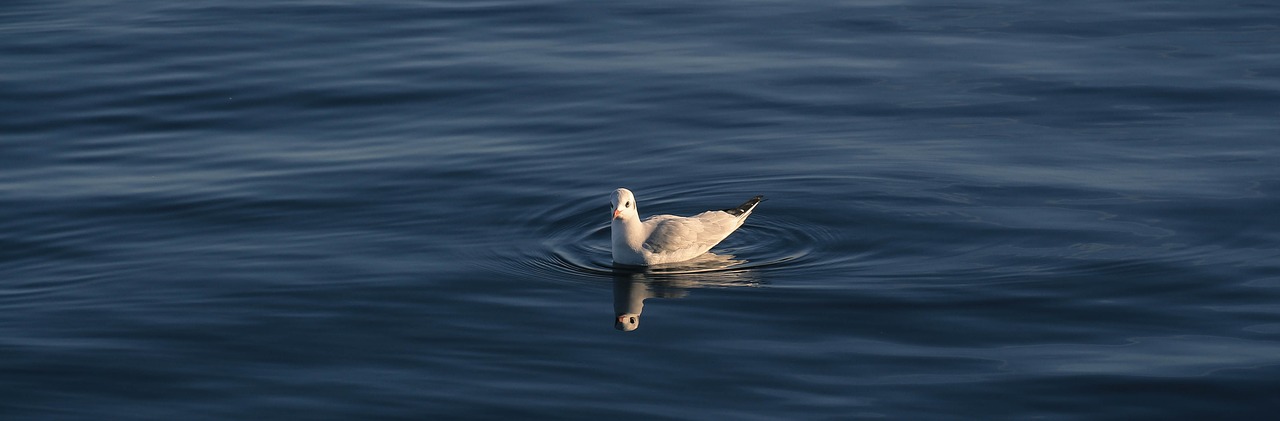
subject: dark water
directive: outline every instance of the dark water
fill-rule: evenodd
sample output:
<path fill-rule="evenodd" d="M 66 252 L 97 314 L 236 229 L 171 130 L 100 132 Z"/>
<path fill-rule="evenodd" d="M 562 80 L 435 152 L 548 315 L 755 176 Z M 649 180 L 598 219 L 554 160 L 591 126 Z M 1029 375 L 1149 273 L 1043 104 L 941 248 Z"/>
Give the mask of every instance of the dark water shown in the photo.
<path fill-rule="evenodd" d="M 1280 410 L 1280 8 L 1267 1 L 863 2 L 275 1 L 19 1 L 0 4 L 0 417 L 7 420 L 170 419 L 1263 419 Z M 714 250 L 721 264 L 700 271 L 616 272 L 610 269 L 607 194 L 620 185 L 637 192 L 641 214 L 688 214 L 731 206 L 759 193 L 768 197 L 743 228 Z M 643 310 L 638 331 L 613 329 L 614 308 Z"/>

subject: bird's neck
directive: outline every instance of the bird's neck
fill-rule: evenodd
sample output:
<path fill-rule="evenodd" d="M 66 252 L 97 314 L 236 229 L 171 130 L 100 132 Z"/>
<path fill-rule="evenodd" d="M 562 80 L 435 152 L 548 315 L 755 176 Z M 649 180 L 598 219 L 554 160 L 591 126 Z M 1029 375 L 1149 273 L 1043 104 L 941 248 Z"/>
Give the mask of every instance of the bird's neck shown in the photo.
<path fill-rule="evenodd" d="M 644 236 L 643 225 L 635 215 L 629 217 L 625 217 L 613 220 L 611 229 L 612 233 L 612 241 L 615 246 L 624 246 L 633 250 L 639 250 L 642 245 Z"/>
<path fill-rule="evenodd" d="M 641 315 L 643 307 L 643 300 L 652 296 L 649 292 L 647 286 L 642 282 L 630 280 L 615 281 L 614 290 L 614 310 L 617 315 Z"/>

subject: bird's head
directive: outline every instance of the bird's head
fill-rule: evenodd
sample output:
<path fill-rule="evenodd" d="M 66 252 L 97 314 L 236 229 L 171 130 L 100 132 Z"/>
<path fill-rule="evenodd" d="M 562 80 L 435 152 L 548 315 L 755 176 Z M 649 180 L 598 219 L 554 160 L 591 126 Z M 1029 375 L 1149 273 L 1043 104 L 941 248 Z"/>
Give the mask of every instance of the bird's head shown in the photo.
<path fill-rule="evenodd" d="M 619 188 L 612 193 L 611 197 L 612 219 L 634 218 L 638 218 L 637 207 L 632 192 L 624 188 Z"/>
<path fill-rule="evenodd" d="M 639 314 L 619 314 L 615 320 L 615 329 L 622 331 L 633 331 L 638 328 L 639 318 Z"/>

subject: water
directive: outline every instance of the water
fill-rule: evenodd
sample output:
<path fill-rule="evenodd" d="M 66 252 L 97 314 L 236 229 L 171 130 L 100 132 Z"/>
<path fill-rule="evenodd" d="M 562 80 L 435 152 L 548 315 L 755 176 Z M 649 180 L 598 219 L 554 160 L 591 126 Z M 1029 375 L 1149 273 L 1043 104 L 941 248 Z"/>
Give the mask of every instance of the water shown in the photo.
<path fill-rule="evenodd" d="M 360 2 L 9 1 L 0 10 L 0 418 L 14 420 L 155 419 L 1261 419 L 1280 408 L 1280 144 L 1280 7 L 1268 2 L 784 2 Z M 608 194 L 620 185 L 636 192 L 641 214 L 687 214 L 733 206 L 758 193 L 769 198 L 700 270 L 613 271 L 608 251 Z M 614 330 L 615 310 L 641 312 L 635 332 Z"/>

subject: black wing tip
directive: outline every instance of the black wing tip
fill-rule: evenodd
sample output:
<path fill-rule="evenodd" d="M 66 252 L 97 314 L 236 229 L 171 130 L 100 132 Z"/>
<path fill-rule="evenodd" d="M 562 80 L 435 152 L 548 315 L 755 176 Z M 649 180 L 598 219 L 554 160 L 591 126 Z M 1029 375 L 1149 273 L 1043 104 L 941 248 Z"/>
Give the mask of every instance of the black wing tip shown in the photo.
<path fill-rule="evenodd" d="M 764 195 L 757 195 L 736 208 L 724 209 L 722 211 L 735 216 L 739 216 L 752 210 L 756 205 L 765 200 Z"/>

